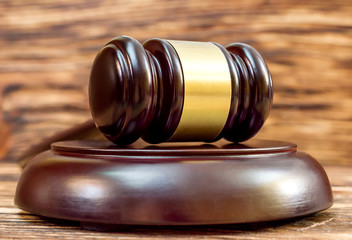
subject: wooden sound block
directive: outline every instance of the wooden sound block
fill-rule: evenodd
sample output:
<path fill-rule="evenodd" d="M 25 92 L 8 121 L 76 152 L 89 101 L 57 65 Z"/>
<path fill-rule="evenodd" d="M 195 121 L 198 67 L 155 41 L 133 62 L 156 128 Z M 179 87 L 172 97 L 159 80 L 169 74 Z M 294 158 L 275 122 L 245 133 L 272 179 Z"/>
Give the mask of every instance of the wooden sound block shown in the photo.
<path fill-rule="evenodd" d="M 15 202 L 19 208 L 32 213 L 48 217 L 79 221 L 90 226 L 94 224 L 170 225 L 189 225 L 245 223 L 278 220 L 304 216 L 329 208 L 333 202 L 331 187 L 325 171 L 317 161 L 307 154 L 296 151 L 296 145 L 288 142 L 252 140 L 242 144 L 232 144 L 221 142 L 211 144 L 189 143 L 168 143 L 154 145 L 138 142 L 128 147 L 120 148 L 106 141 L 65 141 L 52 144 L 51 149 L 38 155 L 27 164 L 19 181 L 15 198 Z"/>

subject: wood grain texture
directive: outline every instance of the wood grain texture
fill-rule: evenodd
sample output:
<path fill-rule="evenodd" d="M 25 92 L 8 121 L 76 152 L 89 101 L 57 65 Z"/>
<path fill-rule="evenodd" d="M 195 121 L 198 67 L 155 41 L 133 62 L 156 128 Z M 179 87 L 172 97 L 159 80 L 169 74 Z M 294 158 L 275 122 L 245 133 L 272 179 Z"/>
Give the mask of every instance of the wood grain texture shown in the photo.
<path fill-rule="evenodd" d="M 53 1 L 36 0 L 30 2 L 23 0 L 13 1 L 5 0 L 0 2 L 0 100 L 2 112 L 0 130 L 2 136 L 0 152 L 4 160 L 13 161 L 25 150 L 54 132 L 61 130 L 90 118 L 88 109 L 87 86 L 91 64 L 98 50 L 111 38 L 118 35 L 129 35 L 141 41 L 152 37 L 204 41 L 214 41 L 224 45 L 234 42 L 245 42 L 251 44 L 263 54 L 272 73 L 275 87 L 274 105 L 268 121 L 257 137 L 262 138 L 291 141 L 297 143 L 301 150 L 309 152 L 324 164 L 351 164 L 352 145 L 352 82 L 349 78 L 352 74 L 352 4 L 350 0 L 341 0 L 331 1 L 325 0 L 299 1 L 262 0 L 240 1 L 212 0 L 183 0 L 177 1 L 155 0 L 129 1 L 125 0 Z"/>
<path fill-rule="evenodd" d="M 326 169 L 333 188 L 335 199 L 335 203 L 333 207 L 314 216 L 288 221 L 273 222 L 267 223 L 246 225 L 234 225 L 191 227 L 128 227 L 130 228 L 116 226 L 107 228 L 113 232 L 101 232 L 82 230 L 79 223 L 67 221 L 42 218 L 22 211 L 16 208 L 13 203 L 13 199 L 16 185 L 21 170 L 15 163 L 0 163 L 0 239 L 7 239 L 120 239 L 229 239 L 301 239 L 317 239 L 321 240 L 352 239 L 352 178 L 350 174 L 352 167 L 327 167 Z"/>

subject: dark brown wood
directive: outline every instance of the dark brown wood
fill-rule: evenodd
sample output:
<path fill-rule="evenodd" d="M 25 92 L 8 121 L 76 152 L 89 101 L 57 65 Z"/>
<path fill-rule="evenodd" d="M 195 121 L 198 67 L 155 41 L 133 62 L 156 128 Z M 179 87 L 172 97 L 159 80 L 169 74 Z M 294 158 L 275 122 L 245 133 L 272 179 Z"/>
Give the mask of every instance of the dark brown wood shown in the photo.
<path fill-rule="evenodd" d="M 332 205 L 333 199 L 329 181 L 324 170 L 316 160 L 306 154 L 296 151 L 296 146 L 290 143 L 270 141 L 254 141 L 237 145 L 225 142 L 214 145 L 208 144 L 201 146 L 196 144 L 192 146 L 165 144 L 157 147 L 146 144 L 136 147 L 120 148 L 105 141 L 66 141 L 52 144 L 52 151 L 44 152 L 28 162 L 19 180 L 14 202 L 22 209 L 43 216 L 90 223 L 108 224 L 157 225 L 200 225 L 246 223 L 281 220 L 305 216 L 327 209 Z"/>
<path fill-rule="evenodd" d="M 311 216 L 285 221 L 262 223 L 256 224 L 191 227 L 161 227 L 139 226 L 131 227 L 109 228 L 114 232 L 106 233 L 81 230 L 78 222 L 59 220 L 44 218 L 23 211 L 15 207 L 13 200 L 15 193 L 17 181 L 22 171 L 17 164 L 11 163 L 0 163 L 0 239 L 75 239 L 130 239 L 134 240 L 141 239 L 152 240 L 159 239 L 194 239 L 198 240 L 203 239 L 215 240 L 222 239 L 251 239 L 255 240 L 270 239 L 322 239 L 326 240 L 347 239 L 352 239 L 352 185 L 351 176 L 352 168 L 348 166 L 327 166 L 326 170 L 331 183 L 334 195 L 334 204 L 330 209 Z"/>
<path fill-rule="evenodd" d="M 167 41 L 154 39 L 146 42 L 146 49 L 134 39 L 126 36 L 121 36 L 113 39 L 99 52 L 93 64 L 90 78 L 89 93 L 92 116 L 98 127 L 107 138 L 119 145 L 127 145 L 135 141 L 143 135 L 145 139 L 153 143 L 165 141 L 172 135 L 176 128 L 181 115 L 183 102 L 183 82 L 181 64 L 174 49 Z"/>
<path fill-rule="evenodd" d="M 155 73 L 151 69 L 150 64 L 153 64 L 141 44 L 133 38 L 121 36 L 113 39 L 99 52 L 93 64 L 91 73 L 89 90 L 90 96 L 90 107 L 92 115 L 98 127 L 106 137 L 117 144 L 127 145 L 137 140 L 151 123 L 156 109 L 157 101 L 157 85 Z"/>
<path fill-rule="evenodd" d="M 169 140 L 178 126 L 182 113 L 184 94 L 184 87 L 187 83 L 182 71 L 183 67 L 177 52 L 167 40 L 156 39 L 148 40 L 144 46 L 131 37 L 119 36 L 107 43 L 98 54 L 93 64 L 91 73 L 89 91 L 92 116 L 98 127 L 107 138 L 119 145 L 127 145 L 132 143 L 143 135 L 146 141 L 151 140 L 151 144 Z M 231 105 L 227 120 L 218 136 L 211 141 L 216 141 L 224 136 L 228 140 L 235 142 L 242 142 L 254 136 L 262 127 L 269 114 L 273 97 L 272 81 L 270 73 L 263 59 L 255 49 L 247 44 L 233 43 L 225 48 L 215 43 L 223 53 L 227 61 L 231 76 Z M 194 136 L 199 141 L 205 140 Z"/>
<path fill-rule="evenodd" d="M 232 60 L 237 71 L 237 75 L 239 79 L 240 90 L 238 108 L 235 114 L 236 118 L 231 121 L 227 122 L 228 126 L 228 131 L 224 131 L 223 133 L 226 139 L 235 142 L 240 142 L 249 139 L 255 135 L 262 127 L 269 114 L 273 99 L 273 89 L 271 75 L 264 61 L 259 53 L 251 47 L 245 44 L 238 43 L 234 43 L 227 46 L 226 50 L 230 52 Z"/>
<path fill-rule="evenodd" d="M 146 50 L 155 60 L 155 67 L 158 73 L 157 108 L 151 124 L 146 130 L 143 136 L 143 139 L 151 143 L 158 143 L 163 142 L 170 138 L 177 128 L 182 112 L 184 97 L 184 82 L 182 74 L 182 68 L 181 63 L 174 48 L 166 41 L 161 39 L 150 39 L 143 43 L 143 45 Z"/>

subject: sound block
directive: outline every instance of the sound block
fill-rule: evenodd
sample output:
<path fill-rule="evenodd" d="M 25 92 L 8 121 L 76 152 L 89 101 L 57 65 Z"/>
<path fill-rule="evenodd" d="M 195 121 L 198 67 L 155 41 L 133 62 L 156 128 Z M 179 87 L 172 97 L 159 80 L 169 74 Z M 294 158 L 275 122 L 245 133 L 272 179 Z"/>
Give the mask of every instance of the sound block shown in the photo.
<path fill-rule="evenodd" d="M 159 145 L 154 145 L 138 142 L 134 145 L 121 148 L 106 141 L 66 141 L 53 143 L 50 150 L 39 154 L 26 165 L 18 183 L 15 202 L 19 208 L 32 213 L 48 217 L 79 221 L 90 226 L 95 224 L 162 225 L 200 225 L 246 223 L 279 220 L 309 215 L 328 208 L 333 204 L 333 198 L 329 180 L 322 166 L 313 158 L 307 154 L 297 151 L 295 144 L 276 141 L 253 140 L 240 144 L 230 144 L 224 141 L 212 144 L 188 143 L 166 143 Z"/>

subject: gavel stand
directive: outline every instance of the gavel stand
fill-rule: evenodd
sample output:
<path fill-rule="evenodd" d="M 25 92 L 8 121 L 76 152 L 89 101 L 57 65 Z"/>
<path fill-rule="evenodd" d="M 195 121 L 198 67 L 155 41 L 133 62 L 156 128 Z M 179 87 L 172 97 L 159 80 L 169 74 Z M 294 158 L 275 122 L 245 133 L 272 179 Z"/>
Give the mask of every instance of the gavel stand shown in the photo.
<path fill-rule="evenodd" d="M 316 160 L 307 154 L 298 151 L 295 144 L 285 142 L 262 140 L 253 140 L 240 144 L 232 144 L 223 140 L 212 144 L 198 143 L 165 143 L 157 145 L 151 145 L 141 141 L 127 147 L 119 147 L 107 141 L 90 141 L 80 140 L 55 142 L 51 145 L 51 149 L 38 155 L 28 162 L 18 183 L 15 201 L 18 207 L 32 213 L 48 217 L 78 221 L 86 228 L 107 224 L 130 225 L 199 225 L 245 223 L 280 220 L 309 215 L 328 208 L 332 205 L 333 199 L 329 181 L 324 170 Z"/>

